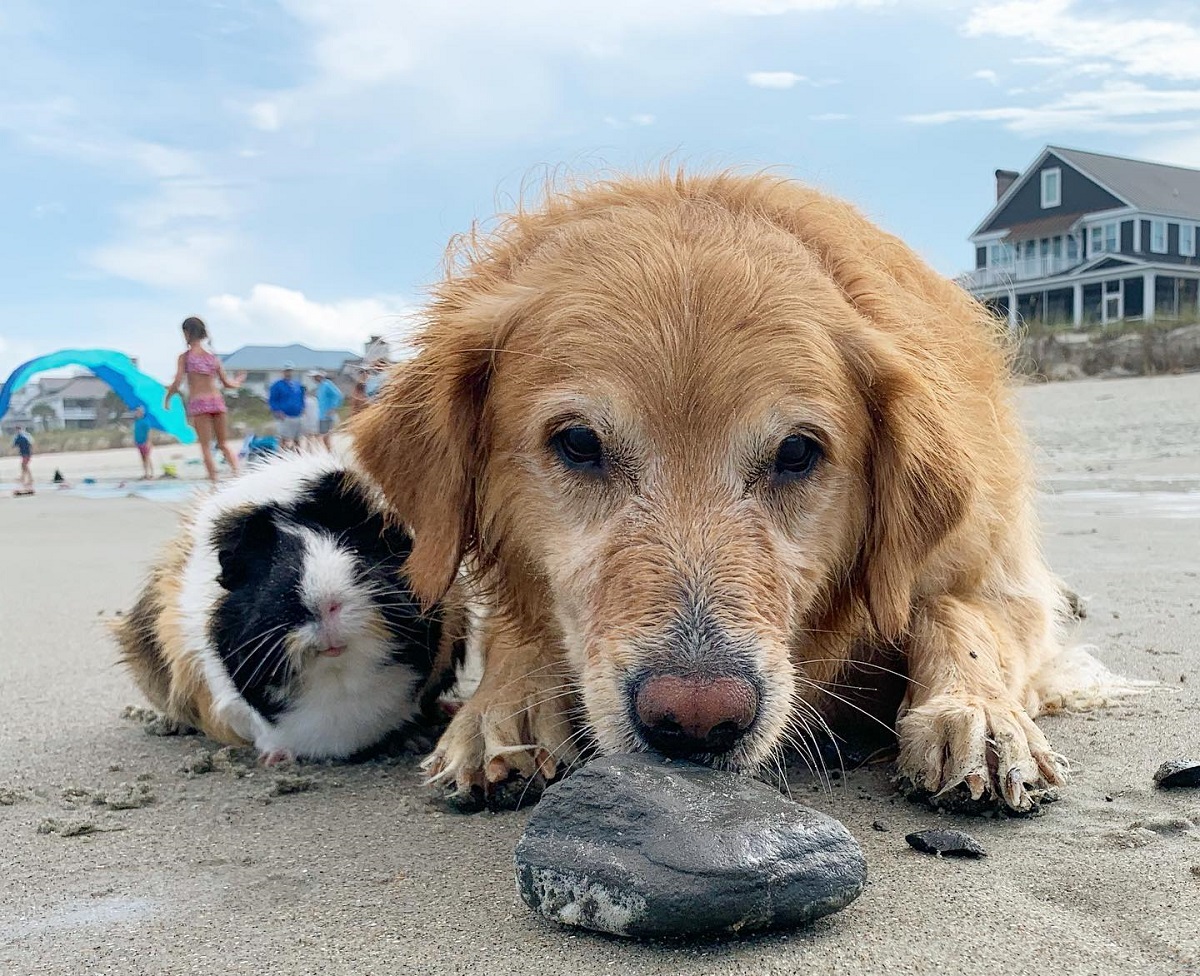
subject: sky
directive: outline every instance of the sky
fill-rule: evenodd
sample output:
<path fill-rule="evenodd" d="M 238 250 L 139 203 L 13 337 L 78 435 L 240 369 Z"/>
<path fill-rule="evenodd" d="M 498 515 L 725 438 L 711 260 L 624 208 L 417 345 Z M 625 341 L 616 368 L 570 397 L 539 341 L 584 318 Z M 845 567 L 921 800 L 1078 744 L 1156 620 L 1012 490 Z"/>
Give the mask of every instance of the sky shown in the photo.
<path fill-rule="evenodd" d="M 1046 143 L 1200 166 L 1200 4 L 1190 0 L 414 0 L 2 0 L 0 21 L 0 376 L 34 355 L 70 346 L 121 348 L 156 376 L 169 376 L 187 314 L 205 317 L 219 353 L 253 342 L 357 350 L 370 334 L 404 335 L 441 268 L 447 240 L 497 212 L 551 172 L 577 175 L 654 167 L 666 157 L 694 167 L 771 167 L 847 198 L 949 275 L 973 263 L 967 237 L 994 203 L 994 169 L 1027 167 Z"/>

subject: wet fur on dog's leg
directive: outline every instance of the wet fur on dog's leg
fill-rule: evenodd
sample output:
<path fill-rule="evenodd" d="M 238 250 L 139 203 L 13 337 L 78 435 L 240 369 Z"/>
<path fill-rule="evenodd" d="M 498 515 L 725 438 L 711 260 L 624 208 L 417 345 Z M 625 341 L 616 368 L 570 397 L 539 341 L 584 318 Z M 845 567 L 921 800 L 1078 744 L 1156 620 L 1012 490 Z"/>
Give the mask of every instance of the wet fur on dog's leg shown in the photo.
<path fill-rule="evenodd" d="M 1064 769 L 1022 700 L 1030 677 L 1025 668 L 1031 652 L 1020 645 L 1005 618 L 980 601 L 942 597 L 917 610 L 908 644 L 910 684 L 907 706 L 898 724 L 900 743 L 899 768 L 916 786 L 936 795 L 964 785 L 974 801 L 990 795 L 1016 812 L 1029 812 L 1044 789 L 1064 783 Z"/>
<path fill-rule="evenodd" d="M 484 622 L 485 669 L 479 687 L 457 712 L 424 765 L 430 783 L 452 786 L 457 803 L 465 809 L 484 806 L 514 779 L 539 785 L 549 782 L 578 758 L 580 750 L 571 717 L 577 706 L 575 686 L 557 650 L 548 641 L 523 641 L 499 619 L 491 618 Z M 518 806 L 524 795 L 524 786 L 514 798 Z"/>

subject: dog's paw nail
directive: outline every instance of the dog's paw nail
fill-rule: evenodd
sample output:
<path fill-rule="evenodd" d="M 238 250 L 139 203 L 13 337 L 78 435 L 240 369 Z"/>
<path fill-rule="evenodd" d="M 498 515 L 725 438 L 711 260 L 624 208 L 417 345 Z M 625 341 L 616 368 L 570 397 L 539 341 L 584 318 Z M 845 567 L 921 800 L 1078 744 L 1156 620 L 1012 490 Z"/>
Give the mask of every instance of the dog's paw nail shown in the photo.
<path fill-rule="evenodd" d="M 547 750 L 543 748 L 539 748 L 535 754 L 535 763 L 539 772 L 547 782 L 553 780 L 557 771 L 557 764 L 552 754 Z"/>
<path fill-rule="evenodd" d="M 500 757 L 495 757 L 486 764 L 484 774 L 487 782 L 493 784 L 502 782 L 508 778 L 511 771 L 506 761 Z"/>

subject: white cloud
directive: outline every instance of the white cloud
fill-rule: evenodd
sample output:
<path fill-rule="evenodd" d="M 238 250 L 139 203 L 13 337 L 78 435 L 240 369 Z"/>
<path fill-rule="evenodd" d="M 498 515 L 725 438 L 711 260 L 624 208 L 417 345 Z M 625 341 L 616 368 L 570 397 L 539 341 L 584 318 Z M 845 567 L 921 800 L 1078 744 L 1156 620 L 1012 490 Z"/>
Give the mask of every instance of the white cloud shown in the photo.
<path fill-rule="evenodd" d="M 228 187 L 208 176 L 208 166 L 199 154 L 162 143 L 131 138 L 93 121 L 72 99 L 58 98 L 47 101 L 0 106 L 0 130 L 8 130 L 36 151 L 70 159 L 110 172 L 125 181 L 141 183 L 143 195 L 115 207 L 118 224 L 110 240 L 86 251 L 83 257 L 92 267 L 106 274 L 161 288 L 200 287 L 210 283 L 234 250 L 234 229 L 238 213 Z"/>
<path fill-rule="evenodd" d="M 1038 106 L 1010 106 L 933 112 L 907 116 L 904 120 L 915 124 L 936 125 L 968 121 L 1000 122 L 1012 131 L 1024 134 L 1047 134 L 1064 130 L 1079 131 L 1099 131 L 1130 134 L 1188 130 L 1200 127 L 1195 113 L 1200 112 L 1200 89 L 1157 90 L 1132 82 L 1112 82 L 1096 90 L 1069 93 L 1051 102 Z"/>
<path fill-rule="evenodd" d="M 132 234 L 90 251 L 86 256 L 92 266 L 109 275 L 159 288 L 201 288 L 212 281 L 215 265 L 227 263 L 233 247 L 227 236 L 219 233 L 189 232 L 172 228 L 156 235 Z"/>
<path fill-rule="evenodd" d="M 1193 168 L 1200 168 L 1200 126 L 1198 131 L 1189 135 L 1169 137 L 1143 146 L 1142 152 L 1145 157 L 1157 161 Z"/>
<path fill-rule="evenodd" d="M 575 85 L 597 84 L 597 66 L 620 62 L 622 82 L 635 91 L 640 78 L 659 93 L 666 87 L 684 88 L 711 71 L 711 60 L 698 51 L 672 60 L 670 72 L 662 70 L 661 57 L 647 54 L 645 43 L 665 38 L 702 38 L 709 52 L 730 17 L 882 6 L 894 0 L 623 0 L 569 4 L 553 0 L 455 0 L 451 3 L 398 3 L 393 0 L 279 0 L 307 36 L 309 75 L 295 87 L 261 92 L 242 109 L 251 126 L 312 139 L 315 127 L 325 125 L 393 132 L 391 138 L 409 152 L 415 141 L 431 140 L 442 149 L 448 141 L 516 141 L 584 121 L 570 118 L 574 105 L 561 76 L 569 71 Z M 387 103 L 395 107 L 385 119 L 368 110 Z M 930 0 L 904 0 L 927 5 Z"/>
<path fill-rule="evenodd" d="M 319 348 L 357 349 L 372 336 L 382 335 L 395 345 L 403 345 L 416 320 L 416 311 L 396 295 L 344 299 L 329 303 L 316 302 L 300 291 L 262 282 L 253 286 L 247 298 L 225 293 L 214 296 L 207 301 L 214 335 L 224 351 L 245 343 L 278 343 L 299 342 Z"/>
<path fill-rule="evenodd" d="M 1082 5 L 1072 0 L 1009 0 L 1002 2 L 978 6 L 963 28 L 970 37 L 992 36 L 1035 42 L 1071 62 L 1105 60 L 1115 62 L 1129 75 L 1161 78 L 1177 81 L 1200 81 L 1200 28 L 1190 20 L 1107 16 L 1087 16 L 1076 12 Z"/>
<path fill-rule="evenodd" d="M 34 357 L 37 353 L 33 344 L 24 340 L 12 340 L 0 334 L 0 385 L 16 367 Z"/>
<path fill-rule="evenodd" d="M 266 132 L 274 132 L 279 130 L 281 126 L 281 115 L 279 107 L 276 103 L 268 100 L 261 100 L 251 105 L 247 111 L 252 125 L 258 130 Z"/>
<path fill-rule="evenodd" d="M 768 16 L 799 12 L 825 11 L 846 7 L 868 8 L 893 5 L 898 0 L 714 0 L 714 8 L 732 13 L 761 16 Z"/>
<path fill-rule="evenodd" d="M 746 74 L 746 79 L 749 84 L 755 87 L 780 90 L 792 88 L 799 83 L 808 81 L 806 76 L 789 71 L 757 71 Z"/>
<path fill-rule="evenodd" d="M 998 73 L 991 69 L 981 69 L 972 73 L 972 78 L 984 81 L 990 84 L 994 85 L 998 83 Z"/>
<path fill-rule="evenodd" d="M 656 115 L 645 113 L 639 113 L 627 117 L 605 116 L 603 120 L 605 124 L 612 128 L 619 129 L 624 129 L 630 126 L 647 127 L 655 124 L 657 120 Z"/>
<path fill-rule="evenodd" d="M 160 288 L 202 288 L 210 284 L 230 262 L 236 248 L 234 226 L 238 214 L 227 187 L 219 183 L 203 179 L 158 180 L 147 197 L 120 206 L 117 210 L 122 226 L 113 240 L 89 252 L 86 257 L 94 267 L 108 274 Z"/>
<path fill-rule="evenodd" d="M 61 215 L 66 212 L 66 206 L 60 201 L 49 201 L 49 202 L 35 205 L 32 209 L 32 213 L 36 218 L 41 219 L 48 217 Z"/>

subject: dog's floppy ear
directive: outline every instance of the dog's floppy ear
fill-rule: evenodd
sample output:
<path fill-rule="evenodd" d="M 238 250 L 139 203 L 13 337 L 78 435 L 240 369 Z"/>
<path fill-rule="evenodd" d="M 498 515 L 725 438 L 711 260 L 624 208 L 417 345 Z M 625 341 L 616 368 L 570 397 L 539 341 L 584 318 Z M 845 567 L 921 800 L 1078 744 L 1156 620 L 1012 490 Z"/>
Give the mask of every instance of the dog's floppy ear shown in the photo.
<path fill-rule="evenodd" d="M 956 414 L 944 391 L 916 367 L 911 354 L 901 350 L 892 338 L 873 329 L 856 337 L 850 362 L 862 383 L 872 421 L 872 442 L 868 463 L 870 499 L 866 533 L 860 558 L 859 575 L 875 627 L 884 639 L 897 642 L 907 631 L 914 596 L 930 555 L 962 520 L 972 501 L 972 477 L 965 439 L 956 432 Z"/>
<path fill-rule="evenodd" d="M 487 446 L 483 429 L 485 405 L 494 358 L 510 304 L 492 296 L 468 304 L 444 296 L 430 307 L 430 318 L 421 337 L 418 357 L 394 368 L 377 401 L 361 413 L 351 427 L 355 453 L 366 472 L 380 486 L 391 508 L 413 534 L 413 545 L 405 571 L 415 594 L 427 607 L 442 598 L 451 585 L 476 529 L 475 481 Z"/>
<path fill-rule="evenodd" d="M 1001 342 L 982 344 L 969 355 L 954 337 L 963 330 L 995 330 L 985 311 L 956 286 L 931 270 L 914 252 L 895 237 L 880 230 L 850 206 L 807 187 L 781 180 L 771 185 L 765 200 L 758 200 L 758 211 L 799 239 L 807 247 L 858 315 L 860 328 L 849 330 L 840 344 L 865 393 L 873 425 L 870 459 L 871 510 L 858 573 L 876 629 L 886 640 L 899 640 L 906 632 L 916 588 L 934 550 L 961 521 L 970 508 L 975 477 L 967 451 L 970 438 L 961 427 L 965 413 L 955 398 L 977 394 L 980 377 L 998 377 L 1004 372 Z"/>

